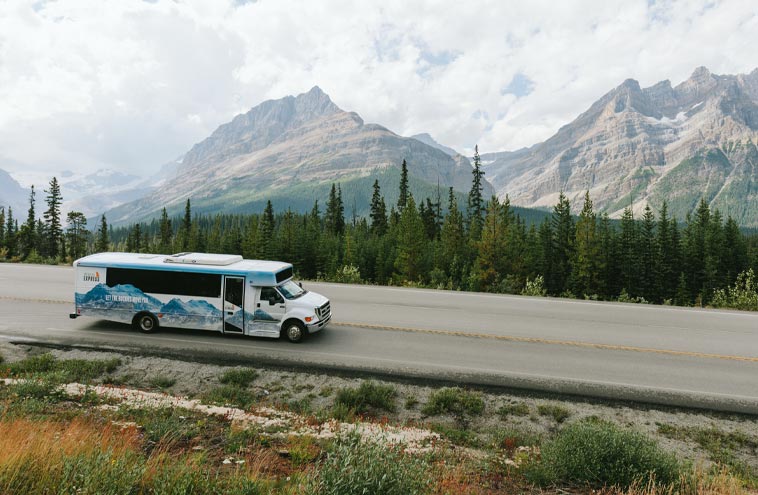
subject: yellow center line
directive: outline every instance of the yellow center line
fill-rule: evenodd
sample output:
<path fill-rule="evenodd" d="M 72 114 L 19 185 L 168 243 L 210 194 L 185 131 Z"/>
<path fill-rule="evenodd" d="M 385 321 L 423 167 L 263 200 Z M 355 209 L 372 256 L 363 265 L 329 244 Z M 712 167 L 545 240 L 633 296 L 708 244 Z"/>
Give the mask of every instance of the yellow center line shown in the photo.
<path fill-rule="evenodd" d="M 443 330 L 375 325 L 361 323 L 341 322 L 332 321 L 329 325 L 344 327 L 355 327 L 379 330 L 461 337 L 496 340 L 513 342 L 558 345 L 588 348 L 669 355 L 713 359 L 758 363 L 758 357 L 752 357 L 694 352 L 620 345 L 575 341 L 548 339 L 532 337 L 523 337 L 451 330 Z"/>

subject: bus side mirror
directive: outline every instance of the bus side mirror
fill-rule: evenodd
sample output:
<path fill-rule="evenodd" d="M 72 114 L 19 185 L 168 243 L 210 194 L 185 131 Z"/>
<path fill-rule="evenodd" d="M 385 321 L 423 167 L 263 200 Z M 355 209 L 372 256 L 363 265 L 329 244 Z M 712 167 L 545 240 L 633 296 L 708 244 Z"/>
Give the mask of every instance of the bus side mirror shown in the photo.
<path fill-rule="evenodd" d="M 299 287 L 302 289 L 303 287 L 302 282 L 298 282 Z"/>
<path fill-rule="evenodd" d="M 276 303 L 276 299 L 272 297 L 268 299 L 269 305 L 275 305 Z"/>

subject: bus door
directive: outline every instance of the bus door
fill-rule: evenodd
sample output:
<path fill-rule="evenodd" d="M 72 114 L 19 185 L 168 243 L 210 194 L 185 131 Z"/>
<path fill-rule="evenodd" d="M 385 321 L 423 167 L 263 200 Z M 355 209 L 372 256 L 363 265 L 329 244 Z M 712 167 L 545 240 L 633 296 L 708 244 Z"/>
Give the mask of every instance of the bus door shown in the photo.
<path fill-rule="evenodd" d="M 245 313 L 243 305 L 244 297 L 244 278 L 235 276 L 224 276 L 224 298 L 223 305 L 224 309 L 223 313 L 224 323 L 224 333 L 235 333 L 242 334 L 245 327 Z"/>

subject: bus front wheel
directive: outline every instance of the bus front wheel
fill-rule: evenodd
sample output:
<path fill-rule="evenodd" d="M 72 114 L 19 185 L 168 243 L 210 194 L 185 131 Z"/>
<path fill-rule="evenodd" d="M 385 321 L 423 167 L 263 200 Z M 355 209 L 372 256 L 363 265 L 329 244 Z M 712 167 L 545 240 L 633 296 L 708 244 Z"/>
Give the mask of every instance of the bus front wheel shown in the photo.
<path fill-rule="evenodd" d="M 306 330 L 304 325 L 300 322 L 296 320 L 288 320 L 283 327 L 283 334 L 290 342 L 294 343 L 298 343 L 302 341 L 306 334 Z"/>
<path fill-rule="evenodd" d="M 141 332 L 146 333 L 152 333 L 157 331 L 159 325 L 157 320 L 153 314 L 147 313 L 141 313 L 134 317 L 133 325 Z"/>

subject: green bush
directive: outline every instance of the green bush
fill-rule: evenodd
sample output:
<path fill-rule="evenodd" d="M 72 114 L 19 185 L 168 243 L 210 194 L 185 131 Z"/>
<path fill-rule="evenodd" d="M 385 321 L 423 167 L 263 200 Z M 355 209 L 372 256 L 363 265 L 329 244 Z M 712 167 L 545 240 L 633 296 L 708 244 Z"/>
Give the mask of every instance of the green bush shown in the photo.
<path fill-rule="evenodd" d="M 512 404 L 507 404 L 500 407 L 497 412 L 499 416 L 503 419 L 505 419 L 509 416 L 528 416 L 530 413 L 530 408 L 526 402 L 520 402 Z"/>
<path fill-rule="evenodd" d="M 349 495 L 360 494 L 383 495 L 410 495 L 428 493 L 431 483 L 427 463 L 423 460 L 403 453 L 399 447 L 391 448 L 372 443 L 363 443 L 358 436 L 339 437 L 330 448 L 325 459 L 319 465 L 320 469 L 316 470 L 308 493 L 312 495 Z"/>
<path fill-rule="evenodd" d="M 543 416 L 552 417 L 557 423 L 561 423 L 570 417 L 571 413 L 568 409 L 562 406 L 550 404 L 544 404 L 538 406 L 538 411 L 539 415 Z"/>
<path fill-rule="evenodd" d="M 538 275 L 532 280 L 527 279 L 524 289 L 521 292 L 522 295 L 529 296 L 538 296 L 543 297 L 547 295 L 547 291 L 544 285 L 544 279 L 542 275 Z"/>
<path fill-rule="evenodd" d="M 432 416 L 444 414 L 450 414 L 462 419 L 468 416 L 478 415 L 482 413 L 484 409 L 484 401 L 479 393 L 463 390 L 457 387 L 451 388 L 442 388 L 432 393 L 427 404 L 421 409 L 425 415 Z"/>
<path fill-rule="evenodd" d="M 527 478 L 540 484 L 545 484 L 561 482 L 584 483 L 596 486 L 615 486 L 626 488 L 636 482 L 644 486 L 651 482 L 663 485 L 677 483 L 680 479 L 680 470 L 679 463 L 673 455 L 665 452 L 652 440 L 637 432 L 622 429 L 611 423 L 592 419 L 581 421 L 568 426 L 559 433 L 556 438 L 543 446 L 541 463 L 527 468 L 526 474 Z"/>
<path fill-rule="evenodd" d="M 222 384 L 236 385 L 240 387 L 246 387 L 252 383 L 259 375 L 259 374 L 256 370 L 248 368 L 243 368 L 241 369 L 230 369 L 223 373 L 219 379 Z"/>
<path fill-rule="evenodd" d="M 344 406 L 360 414 L 365 414 L 371 412 L 371 409 L 381 410 L 392 412 L 396 411 L 396 399 L 397 393 L 395 389 L 392 385 L 384 385 L 371 381 L 365 381 L 356 389 L 348 388 L 344 388 L 338 391 L 334 404 Z"/>
<path fill-rule="evenodd" d="M 201 396 L 201 400 L 208 403 L 225 406 L 235 406 L 244 409 L 246 409 L 256 402 L 256 398 L 252 393 L 245 389 L 236 385 L 226 385 L 212 389 Z"/>
<path fill-rule="evenodd" d="M 758 311 L 758 281 L 753 270 L 750 269 L 739 274 L 734 285 L 727 288 L 715 291 L 711 305 L 718 308 L 729 308 L 752 311 Z"/>
<path fill-rule="evenodd" d="M 335 273 L 333 279 L 334 282 L 350 284 L 358 284 L 363 283 L 359 269 L 359 268 L 351 264 L 341 266 Z"/>
<path fill-rule="evenodd" d="M 9 368 L 12 377 L 28 377 L 45 375 L 63 382 L 85 382 L 106 373 L 112 373 L 121 363 L 120 359 L 98 360 L 84 360 L 80 359 L 66 360 L 58 360 L 51 353 L 39 354 L 11 364 Z"/>
<path fill-rule="evenodd" d="M 163 375 L 157 375 L 149 380 L 149 383 L 152 387 L 160 389 L 166 389 L 171 387 L 176 384 L 176 379 Z"/>

